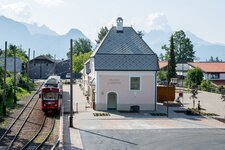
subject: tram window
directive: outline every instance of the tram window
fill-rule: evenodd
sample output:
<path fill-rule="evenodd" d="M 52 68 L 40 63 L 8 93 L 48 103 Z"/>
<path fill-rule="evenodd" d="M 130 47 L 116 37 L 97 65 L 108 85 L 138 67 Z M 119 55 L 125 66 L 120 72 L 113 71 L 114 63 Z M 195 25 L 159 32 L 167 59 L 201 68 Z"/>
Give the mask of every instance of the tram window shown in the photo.
<path fill-rule="evenodd" d="M 51 92 L 49 93 L 43 93 L 43 100 L 57 100 L 58 98 L 58 93 L 55 93 Z"/>

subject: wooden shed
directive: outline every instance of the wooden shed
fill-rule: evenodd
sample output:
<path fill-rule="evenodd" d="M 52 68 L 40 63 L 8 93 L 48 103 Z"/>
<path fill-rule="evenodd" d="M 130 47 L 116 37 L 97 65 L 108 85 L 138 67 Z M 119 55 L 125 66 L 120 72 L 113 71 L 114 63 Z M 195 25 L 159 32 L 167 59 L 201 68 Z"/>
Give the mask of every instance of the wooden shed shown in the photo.
<path fill-rule="evenodd" d="M 175 86 L 157 86 L 157 102 L 162 103 L 168 99 L 168 101 L 174 101 L 175 99 Z"/>

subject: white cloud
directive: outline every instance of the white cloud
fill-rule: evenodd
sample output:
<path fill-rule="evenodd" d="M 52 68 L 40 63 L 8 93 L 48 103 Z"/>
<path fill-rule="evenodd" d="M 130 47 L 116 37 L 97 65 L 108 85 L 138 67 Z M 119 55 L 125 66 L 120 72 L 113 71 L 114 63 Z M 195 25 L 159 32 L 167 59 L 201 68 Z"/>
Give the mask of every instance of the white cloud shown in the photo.
<path fill-rule="evenodd" d="M 171 27 L 169 26 L 167 18 L 165 14 L 164 13 L 160 13 L 156 12 L 157 13 L 150 14 L 147 19 L 147 23 L 146 25 L 148 30 L 158 30 L 171 31 Z"/>
<path fill-rule="evenodd" d="M 26 21 L 30 19 L 31 15 L 31 8 L 29 4 L 22 2 L 15 2 L 17 3 L 5 4 L 6 5 L 2 4 L 0 6 L 0 15 L 3 15 L 10 18 L 22 21 Z"/>
<path fill-rule="evenodd" d="M 64 1 L 62 0 L 33 0 L 37 3 L 48 7 L 54 6 L 58 6 L 64 3 Z"/>

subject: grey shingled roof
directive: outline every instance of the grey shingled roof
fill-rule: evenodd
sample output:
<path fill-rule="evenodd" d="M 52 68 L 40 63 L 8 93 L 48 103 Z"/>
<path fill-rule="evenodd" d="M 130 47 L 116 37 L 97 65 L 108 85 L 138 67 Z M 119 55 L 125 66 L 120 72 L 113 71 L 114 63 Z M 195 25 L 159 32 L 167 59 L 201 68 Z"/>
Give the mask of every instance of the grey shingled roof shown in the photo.
<path fill-rule="evenodd" d="M 158 60 L 157 56 L 138 34 L 135 31 L 132 27 L 123 27 L 123 32 L 117 32 L 116 27 L 112 27 L 97 49 L 95 51 L 92 56 L 95 60 L 95 69 L 96 71 L 105 70 L 111 70 L 111 71 L 115 70 L 136 71 L 149 71 L 158 70 L 159 66 L 158 64 Z"/>

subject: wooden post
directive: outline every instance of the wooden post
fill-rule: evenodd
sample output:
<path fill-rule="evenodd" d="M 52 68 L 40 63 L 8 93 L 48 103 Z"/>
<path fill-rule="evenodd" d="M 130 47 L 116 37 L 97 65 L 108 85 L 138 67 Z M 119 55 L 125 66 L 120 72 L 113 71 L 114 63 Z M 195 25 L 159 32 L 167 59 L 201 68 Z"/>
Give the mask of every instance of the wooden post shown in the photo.
<path fill-rule="evenodd" d="M 30 47 L 28 50 L 28 56 L 27 69 L 27 89 L 29 92 L 29 69 L 30 55 Z"/>
<path fill-rule="evenodd" d="M 13 46 L 14 60 L 14 104 L 18 103 L 17 102 L 16 93 L 16 48 L 17 47 Z"/>

